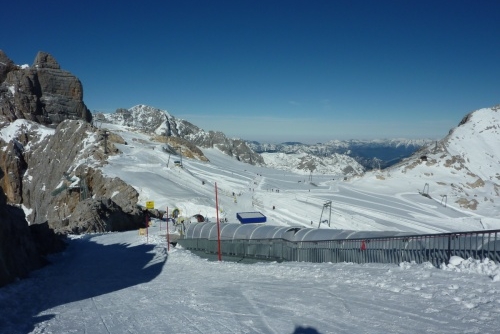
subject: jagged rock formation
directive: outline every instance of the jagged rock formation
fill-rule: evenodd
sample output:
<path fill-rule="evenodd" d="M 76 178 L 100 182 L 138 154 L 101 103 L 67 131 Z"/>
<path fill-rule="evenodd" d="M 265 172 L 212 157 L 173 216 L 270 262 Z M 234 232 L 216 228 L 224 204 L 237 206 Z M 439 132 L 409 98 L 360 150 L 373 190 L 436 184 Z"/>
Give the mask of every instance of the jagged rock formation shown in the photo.
<path fill-rule="evenodd" d="M 78 217 L 79 212 L 84 215 L 82 209 L 74 212 L 80 201 L 92 196 L 112 199 L 128 218 L 124 220 L 124 224 L 130 229 L 137 228 L 142 220 L 142 213 L 136 206 L 138 195 L 134 189 L 118 179 L 111 179 L 104 177 L 98 169 L 91 167 L 99 167 L 105 163 L 104 144 L 104 132 L 83 121 L 73 121 L 67 120 L 58 125 L 54 133 L 26 152 L 25 157 L 28 167 L 23 176 L 22 194 L 23 204 L 33 210 L 27 216 L 30 223 L 39 223 L 48 221 L 50 226 L 58 232 L 77 232 L 68 228 L 69 217 L 80 222 L 85 220 Z M 117 154 L 118 151 L 110 140 L 107 146 L 108 154 Z M 113 230 L 113 223 L 107 225 Z"/>
<path fill-rule="evenodd" d="M 187 138 L 200 147 L 211 148 L 216 148 L 226 154 L 235 158 L 239 161 L 245 162 L 254 165 L 264 165 L 265 163 L 263 159 L 259 154 L 254 152 L 250 147 L 248 147 L 245 141 L 240 139 L 228 139 L 222 132 L 216 131 L 208 131 L 210 132 L 201 131 L 195 134 L 192 134 Z"/>
<path fill-rule="evenodd" d="M 0 122 L 11 122 L 17 119 L 26 119 L 46 125 L 55 126 L 67 119 L 91 121 L 92 115 L 83 102 L 83 90 L 81 82 L 73 75 L 67 71 L 61 70 L 60 66 L 52 56 L 44 52 L 38 53 L 32 66 L 28 67 L 21 67 L 14 64 L 1 49 L 0 52 Z"/>
<path fill-rule="evenodd" d="M 142 105 L 138 105 L 128 109 L 118 109 L 112 114 L 108 114 L 98 113 L 94 115 L 94 122 L 99 125 L 101 123 L 109 123 L 127 126 L 149 134 L 154 134 L 167 137 L 174 137 L 179 138 L 203 148 L 216 148 L 240 161 L 256 165 L 263 165 L 264 161 L 261 156 L 248 147 L 245 141 L 238 139 L 229 139 L 221 132 L 205 131 L 187 121 L 175 118 L 167 112 L 153 107 Z"/>
<path fill-rule="evenodd" d="M 70 73 L 62 70 L 56 60 L 47 53 L 39 52 L 32 66 L 17 66 L 0 49 L 0 287 L 19 277 L 25 277 L 32 270 L 44 264 L 43 255 L 62 249 L 64 244 L 56 233 L 78 233 L 92 231 L 118 231 L 140 227 L 144 223 L 143 213 L 137 205 L 138 194 L 135 189 L 119 179 L 105 177 L 98 168 L 106 163 L 107 155 L 119 153 L 113 143 L 125 143 L 118 135 L 106 133 L 90 125 L 92 116 L 83 102 L 83 90 L 80 81 Z"/>

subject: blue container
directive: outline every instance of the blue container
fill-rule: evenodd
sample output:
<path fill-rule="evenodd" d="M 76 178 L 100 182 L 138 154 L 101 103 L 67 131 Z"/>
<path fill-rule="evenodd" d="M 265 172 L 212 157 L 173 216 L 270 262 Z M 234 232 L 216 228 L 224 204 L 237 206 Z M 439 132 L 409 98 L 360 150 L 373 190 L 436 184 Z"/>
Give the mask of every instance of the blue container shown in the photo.
<path fill-rule="evenodd" d="M 241 212 L 236 215 L 238 220 L 243 224 L 256 223 L 265 223 L 266 221 L 266 216 L 265 216 L 260 212 Z"/>

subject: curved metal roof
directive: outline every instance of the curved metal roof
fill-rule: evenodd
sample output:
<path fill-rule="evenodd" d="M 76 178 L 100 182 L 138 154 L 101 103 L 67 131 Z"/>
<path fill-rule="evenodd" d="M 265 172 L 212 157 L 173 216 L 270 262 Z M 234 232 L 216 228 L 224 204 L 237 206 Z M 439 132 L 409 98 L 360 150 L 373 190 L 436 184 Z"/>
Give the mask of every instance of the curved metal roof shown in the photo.
<path fill-rule="evenodd" d="M 278 226 L 258 224 L 243 224 L 225 223 L 220 225 L 220 234 L 222 240 L 251 239 L 255 240 L 260 239 L 282 238 L 291 241 L 312 241 L 358 239 L 388 237 L 410 235 L 410 233 L 397 231 L 361 231 L 330 229 L 301 228 L 286 226 Z M 217 223 L 200 222 L 198 223 L 192 223 L 186 228 L 185 238 L 203 238 L 212 240 L 217 239 Z"/>

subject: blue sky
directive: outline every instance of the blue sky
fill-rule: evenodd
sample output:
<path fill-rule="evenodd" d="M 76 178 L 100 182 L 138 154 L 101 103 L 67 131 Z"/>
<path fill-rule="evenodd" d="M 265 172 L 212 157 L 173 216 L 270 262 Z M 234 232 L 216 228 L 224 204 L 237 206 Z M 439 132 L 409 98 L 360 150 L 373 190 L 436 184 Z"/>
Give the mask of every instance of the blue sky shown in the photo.
<path fill-rule="evenodd" d="M 84 101 L 91 111 L 113 112 L 118 108 L 129 108 L 138 104 L 145 104 L 166 110 L 174 116 L 188 120 L 206 130 L 221 130 L 227 135 L 253 140 L 273 142 L 287 141 L 322 142 L 332 139 L 407 138 L 443 138 L 469 111 L 500 104 L 500 1 L 384 1 L 276 1 L 272 0 L 196 1 L 27 1 L 3 3 L 0 13 L 0 48 L 17 64 L 31 64 L 40 49 L 52 54 L 64 69 L 76 75 L 84 84 Z"/>

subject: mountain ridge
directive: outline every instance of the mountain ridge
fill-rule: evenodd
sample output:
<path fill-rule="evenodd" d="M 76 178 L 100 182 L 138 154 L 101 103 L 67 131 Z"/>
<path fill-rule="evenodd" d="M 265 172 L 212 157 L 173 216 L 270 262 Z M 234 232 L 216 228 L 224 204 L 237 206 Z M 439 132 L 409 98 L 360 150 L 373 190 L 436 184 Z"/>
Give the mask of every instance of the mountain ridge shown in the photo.
<path fill-rule="evenodd" d="M 101 122 L 129 126 L 147 133 L 153 133 L 160 136 L 171 137 L 177 137 L 185 140 L 203 148 L 217 148 L 226 154 L 240 161 L 252 164 L 259 165 L 264 164 L 262 157 L 249 148 L 244 141 L 237 139 L 231 139 L 225 136 L 222 132 L 216 131 L 206 131 L 191 123 L 185 120 L 176 118 L 166 111 L 146 105 L 140 104 L 127 109 L 118 109 L 113 113 L 95 113 L 95 119 L 97 123 Z M 186 142 L 185 146 L 189 146 Z"/>

